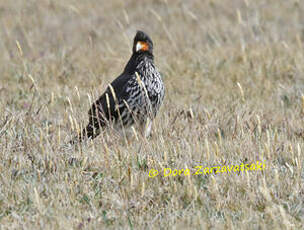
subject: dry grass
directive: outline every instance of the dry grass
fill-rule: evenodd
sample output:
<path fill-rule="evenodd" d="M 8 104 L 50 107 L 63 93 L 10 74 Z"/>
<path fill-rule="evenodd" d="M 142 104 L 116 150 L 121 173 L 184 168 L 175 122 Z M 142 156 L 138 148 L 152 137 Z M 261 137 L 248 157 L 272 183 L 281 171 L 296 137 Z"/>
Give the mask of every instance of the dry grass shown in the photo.
<path fill-rule="evenodd" d="M 198 228 L 231 229 L 300 229 L 304 221 L 304 188 L 303 184 L 304 136 L 304 76 L 303 35 L 304 7 L 303 2 L 295 0 L 244 0 L 184 1 L 180 0 L 126 1 L 121 0 L 103 1 L 50 0 L 32 1 L 15 0 L 0 2 L 0 67 L 1 71 L 0 82 L 0 229 L 7 229 L 170 229 Z M 132 39 L 137 29 L 142 29 L 152 36 L 155 46 L 155 61 L 162 73 L 166 86 L 166 96 L 164 105 L 156 120 L 152 136 L 149 141 L 132 139 L 127 143 L 107 133 L 91 142 L 75 148 L 65 146 L 80 124 L 84 125 L 87 121 L 87 114 L 90 104 L 122 70 L 130 56 Z M 161 177 L 148 178 L 149 169 L 178 168 L 201 166 L 233 165 L 258 161 L 265 161 L 267 170 L 259 171 L 192 176 Z"/>

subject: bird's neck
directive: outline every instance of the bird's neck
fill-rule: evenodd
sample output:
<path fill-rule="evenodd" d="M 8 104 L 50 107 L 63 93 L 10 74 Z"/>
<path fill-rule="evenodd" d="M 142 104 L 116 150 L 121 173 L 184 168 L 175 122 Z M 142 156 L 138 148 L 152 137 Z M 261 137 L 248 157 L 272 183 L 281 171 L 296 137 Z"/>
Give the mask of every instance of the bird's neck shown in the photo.
<path fill-rule="evenodd" d="M 146 53 L 133 53 L 131 57 L 124 70 L 124 74 L 125 73 L 133 74 L 136 70 L 137 71 L 139 67 L 142 63 L 143 62 L 149 62 L 153 63 L 155 61 L 153 61 L 154 59 L 153 54 L 144 52 Z"/>

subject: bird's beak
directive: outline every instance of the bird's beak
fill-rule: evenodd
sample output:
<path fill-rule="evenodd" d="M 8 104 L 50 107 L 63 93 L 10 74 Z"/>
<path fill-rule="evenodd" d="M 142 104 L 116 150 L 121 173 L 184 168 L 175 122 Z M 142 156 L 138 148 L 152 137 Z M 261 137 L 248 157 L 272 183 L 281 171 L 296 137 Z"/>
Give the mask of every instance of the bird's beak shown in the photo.
<path fill-rule="evenodd" d="M 141 51 L 139 50 L 143 51 L 147 51 L 149 48 L 148 43 L 147 42 L 139 41 L 138 41 L 136 45 L 136 52 Z"/>

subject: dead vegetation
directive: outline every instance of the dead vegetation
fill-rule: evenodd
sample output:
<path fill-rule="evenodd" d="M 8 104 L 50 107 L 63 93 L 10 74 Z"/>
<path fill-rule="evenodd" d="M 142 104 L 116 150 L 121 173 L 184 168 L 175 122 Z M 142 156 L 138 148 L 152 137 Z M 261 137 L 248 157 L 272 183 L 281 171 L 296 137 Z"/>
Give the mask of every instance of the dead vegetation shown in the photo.
<path fill-rule="evenodd" d="M 16 0 L 0 2 L 0 72 L 0 226 L 4 229 L 169 229 L 199 228 L 234 229 L 301 229 L 304 217 L 303 180 L 304 98 L 303 15 L 304 5 L 299 1 L 260 0 L 184 1 L 157 0 L 149 1 L 96 1 L 55 0 L 29 1 Z M 156 120 L 152 136 L 148 141 L 132 139 L 125 141 L 108 132 L 93 141 L 74 148 L 64 145 L 87 120 L 87 112 L 91 103 L 122 70 L 130 55 L 133 36 L 138 28 L 150 34 L 154 42 L 156 63 L 163 75 L 166 87 L 165 103 Z M 222 174 L 148 178 L 149 170 L 169 168 L 175 169 L 253 163 L 258 160 L 266 162 L 266 170 Z"/>

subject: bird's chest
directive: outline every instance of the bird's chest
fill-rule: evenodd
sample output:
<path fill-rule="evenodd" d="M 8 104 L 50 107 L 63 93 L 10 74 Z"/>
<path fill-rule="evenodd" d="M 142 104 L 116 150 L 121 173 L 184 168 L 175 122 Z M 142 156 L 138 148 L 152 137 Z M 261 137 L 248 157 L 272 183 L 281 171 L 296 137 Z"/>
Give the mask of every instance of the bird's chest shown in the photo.
<path fill-rule="evenodd" d="M 142 78 L 142 83 L 144 87 L 141 87 L 141 91 L 143 103 L 145 103 L 148 101 L 151 106 L 156 108 L 159 103 L 161 96 L 163 88 L 162 81 L 158 73 L 150 73 L 150 75 L 148 77 Z"/>
<path fill-rule="evenodd" d="M 152 64 L 146 63 L 147 64 L 140 66 L 142 67 L 138 69 L 138 73 L 143 84 L 149 96 L 150 97 L 154 97 L 160 94 L 161 94 L 162 89 L 163 85 L 160 74 L 159 73 Z"/>
<path fill-rule="evenodd" d="M 146 89 L 149 96 L 150 97 L 156 96 L 161 93 L 161 79 L 157 77 L 151 77 L 147 79 L 144 79 L 143 83 L 145 87 L 145 89 Z"/>

